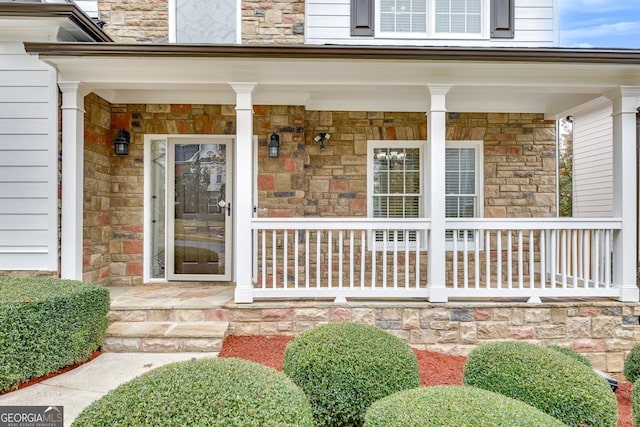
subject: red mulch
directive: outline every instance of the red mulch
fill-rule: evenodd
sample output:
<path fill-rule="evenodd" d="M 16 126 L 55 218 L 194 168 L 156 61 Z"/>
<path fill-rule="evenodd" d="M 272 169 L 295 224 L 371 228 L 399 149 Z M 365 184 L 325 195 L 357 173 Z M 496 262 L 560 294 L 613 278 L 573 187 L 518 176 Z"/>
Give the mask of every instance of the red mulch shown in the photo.
<path fill-rule="evenodd" d="M 224 341 L 220 357 L 238 357 L 281 370 L 286 345 L 294 338 L 279 336 L 273 337 L 251 336 L 247 337 L 229 336 Z M 452 356 L 426 351 L 413 349 L 418 361 L 421 381 L 423 386 L 446 385 L 462 385 L 462 378 L 463 366 L 466 359 L 464 356 Z M 625 381 L 621 383 L 616 393 L 618 404 L 618 427 L 633 427 L 631 412 L 631 383 Z"/>

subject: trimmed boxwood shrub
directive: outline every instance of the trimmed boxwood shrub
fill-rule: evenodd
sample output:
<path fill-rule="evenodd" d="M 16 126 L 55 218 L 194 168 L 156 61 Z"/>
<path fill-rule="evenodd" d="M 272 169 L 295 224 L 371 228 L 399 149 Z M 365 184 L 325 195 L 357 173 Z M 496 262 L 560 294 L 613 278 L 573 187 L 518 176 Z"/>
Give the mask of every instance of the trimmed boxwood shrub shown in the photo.
<path fill-rule="evenodd" d="M 46 375 L 63 367 L 86 360 L 101 345 L 108 323 L 107 316 L 110 304 L 108 289 L 97 285 L 74 281 L 46 278 L 28 278 L 0 277 L 0 389 L 4 391 L 14 388 L 19 384 L 30 379 Z"/>
<path fill-rule="evenodd" d="M 247 361 L 233 358 L 217 358 L 180 362 L 162 366 L 121 385 L 87 407 L 73 422 L 73 427 L 116 426 L 267 426 L 281 427 L 290 426 L 312 427 L 313 423 L 310 405 L 305 395 L 286 375 L 271 368 Z"/>
<path fill-rule="evenodd" d="M 623 372 L 625 376 L 630 382 L 635 383 L 640 377 L 640 344 L 632 348 L 625 361 Z"/>
<path fill-rule="evenodd" d="M 465 384 L 500 393 L 531 405 L 571 426 L 608 426 L 615 427 L 617 423 L 617 401 L 607 382 L 586 365 L 553 349 L 522 342 L 495 342 L 481 345 L 472 350 L 465 363 L 463 376 Z"/>
<path fill-rule="evenodd" d="M 575 359 L 576 360 L 591 368 L 593 367 L 589 359 L 585 356 L 571 349 L 563 347 L 556 345 L 549 345 L 548 348 L 555 350 Z"/>
<path fill-rule="evenodd" d="M 632 415 L 634 426 L 640 426 L 640 380 L 633 383 L 631 402 Z"/>
<path fill-rule="evenodd" d="M 302 332 L 287 345 L 283 364 L 283 371 L 304 390 L 310 401 L 316 426 L 362 426 L 366 410 L 372 402 L 398 391 L 419 386 L 419 372 L 416 358 L 410 347 L 400 339 L 380 329 L 362 324 L 344 323 L 331 323 Z"/>
<path fill-rule="evenodd" d="M 373 403 L 366 413 L 364 427 L 483 427 L 487 426 L 498 427 L 557 427 L 566 426 L 562 422 L 525 403 L 500 394 L 468 386 L 438 386 L 436 387 L 421 387 L 396 393 Z"/>

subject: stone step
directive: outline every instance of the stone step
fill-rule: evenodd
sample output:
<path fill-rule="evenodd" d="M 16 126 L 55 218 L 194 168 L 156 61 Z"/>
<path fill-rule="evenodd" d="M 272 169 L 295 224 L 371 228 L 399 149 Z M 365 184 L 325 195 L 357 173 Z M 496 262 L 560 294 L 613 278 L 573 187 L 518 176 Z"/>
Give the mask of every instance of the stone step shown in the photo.
<path fill-rule="evenodd" d="M 112 308 L 108 315 L 110 322 L 202 322 L 221 321 L 226 322 L 229 318 L 228 310 L 220 307 L 212 308 Z"/>
<path fill-rule="evenodd" d="M 102 347 L 103 351 L 114 352 L 220 352 L 228 328 L 228 322 L 224 321 L 168 322 L 162 321 L 116 321 L 109 326 Z"/>

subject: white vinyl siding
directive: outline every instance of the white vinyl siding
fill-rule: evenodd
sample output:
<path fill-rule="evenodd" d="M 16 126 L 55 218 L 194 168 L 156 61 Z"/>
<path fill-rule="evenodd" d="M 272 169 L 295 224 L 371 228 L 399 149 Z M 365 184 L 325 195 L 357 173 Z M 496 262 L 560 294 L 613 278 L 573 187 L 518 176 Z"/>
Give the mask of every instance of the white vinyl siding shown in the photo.
<path fill-rule="evenodd" d="M 17 43 L 0 44 L 0 270 L 31 270 L 56 271 L 58 267 L 58 184 L 57 180 L 58 138 L 58 96 L 55 71 L 35 58 L 26 54 L 21 44 Z"/>
<path fill-rule="evenodd" d="M 573 216 L 578 217 L 608 217 L 612 215 L 613 198 L 612 139 L 612 107 L 610 102 L 606 101 L 591 109 L 574 115 L 573 177 Z"/>
<path fill-rule="evenodd" d="M 306 9 L 305 20 L 305 35 L 307 44 L 389 45 L 430 46 L 482 46 L 543 47 L 556 46 L 558 42 L 558 25 L 554 20 L 556 13 L 556 0 L 515 0 L 515 37 L 511 39 L 490 39 L 488 32 L 480 37 L 476 34 L 460 35 L 453 33 L 439 34 L 435 33 L 429 37 L 416 37 L 408 33 L 407 38 L 397 37 L 383 37 L 379 35 L 380 28 L 376 28 L 377 37 L 359 37 L 350 35 L 350 0 L 308 0 L 305 4 Z M 435 17 L 432 24 L 435 25 Z"/>

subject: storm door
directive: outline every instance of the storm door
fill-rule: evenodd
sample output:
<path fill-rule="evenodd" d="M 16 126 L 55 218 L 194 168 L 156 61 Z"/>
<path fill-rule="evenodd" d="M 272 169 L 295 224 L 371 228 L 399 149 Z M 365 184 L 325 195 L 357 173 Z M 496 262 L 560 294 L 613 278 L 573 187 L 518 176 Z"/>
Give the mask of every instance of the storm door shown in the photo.
<path fill-rule="evenodd" d="M 194 280 L 199 281 L 231 281 L 231 268 L 230 257 L 232 245 L 231 158 L 233 139 L 228 137 L 199 137 L 177 136 L 150 140 L 150 161 L 149 186 L 150 223 L 149 227 L 151 279 L 182 281 Z"/>

